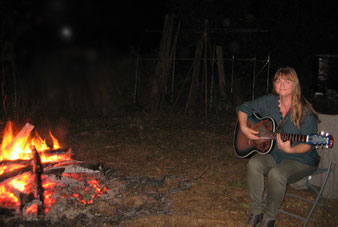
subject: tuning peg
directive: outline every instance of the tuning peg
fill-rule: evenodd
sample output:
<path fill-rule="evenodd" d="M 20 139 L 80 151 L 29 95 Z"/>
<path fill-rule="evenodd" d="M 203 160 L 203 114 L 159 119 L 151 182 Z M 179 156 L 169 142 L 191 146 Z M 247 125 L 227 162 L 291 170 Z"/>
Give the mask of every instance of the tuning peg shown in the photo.
<path fill-rule="evenodd" d="M 326 133 L 325 136 L 328 137 L 329 135 L 329 133 Z"/>
<path fill-rule="evenodd" d="M 322 137 L 324 135 L 324 131 L 321 131 L 320 135 L 321 134 Z"/>

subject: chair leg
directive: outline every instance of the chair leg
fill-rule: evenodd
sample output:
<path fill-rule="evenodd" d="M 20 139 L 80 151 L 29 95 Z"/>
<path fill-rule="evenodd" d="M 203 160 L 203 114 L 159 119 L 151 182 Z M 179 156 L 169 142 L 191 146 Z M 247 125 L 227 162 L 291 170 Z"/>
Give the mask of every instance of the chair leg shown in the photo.
<path fill-rule="evenodd" d="M 322 197 L 323 192 L 327 183 L 332 167 L 332 162 L 330 159 L 328 168 L 324 170 L 322 170 L 318 173 L 322 173 L 326 172 L 326 174 L 323 182 L 319 190 L 312 185 L 306 181 L 306 185 L 317 194 L 316 200 L 315 201 L 306 199 L 300 196 L 287 193 L 286 192 L 286 196 L 292 197 L 295 198 L 312 203 L 313 204 L 309 213 L 306 218 L 303 217 L 293 213 L 286 211 L 282 209 L 279 209 L 279 212 L 283 213 L 301 220 L 304 221 L 304 225 L 302 226 L 306 227 L 317 205 L 323 205 L 327 210 L 328 208 L 325 198 Z M 319 202 L 322 201 L 322 204 Z M 317 173 L 313 174 L 316 175 L 316 174 Z"/>
<path fill-rule="evenodd" d="M 304 224 L 304 227 L 307 225 L 316 207 L 318 203 L 322 198 L 322 194 L 324 190 L 330 174 L 332 166 L 332 162 L 330 159 L 328 169 L 327 168 L 327 173 L 325 177 L 324 181 L 319 192 L 318 193 L 318 194 L 313 206 L 312 206 L 311 210 L 308 215 Z"/>

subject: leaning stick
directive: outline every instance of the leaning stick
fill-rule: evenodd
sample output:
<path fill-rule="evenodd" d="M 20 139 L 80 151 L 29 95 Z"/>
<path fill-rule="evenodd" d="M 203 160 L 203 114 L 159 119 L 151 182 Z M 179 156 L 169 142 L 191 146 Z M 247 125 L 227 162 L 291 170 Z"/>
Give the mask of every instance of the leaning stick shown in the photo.
<path fill-rule="evenodd" d="M 34 128 L 35 126 L 28 123 L 25 124 L 25 125 L 12 141 L 8 144 L 6 146 L 4 150 L 8 150 L 9 149 L 15 144 L 18 139 L 23 138 L 24 138 L 29 135 Z"/>
<path fill-rule="evenodd" d="M 35 147 L 35 146 L 32 145 L 30 148 L 32 150 L 33 154 L 33 172 L 35 176 L 36 195 L 38 200 L 40 200 L 41 204 L 38 205 L 38 215 L 39 217 L 43 217 L 44 215 L 44 207 L 45 209 L 44 202 L 44 196 L 43 194 L 44 190 L 42 186 L 42 181 L 41 176 L 43 173 L 43 165 L 42 165 L 40 157 Z"/>

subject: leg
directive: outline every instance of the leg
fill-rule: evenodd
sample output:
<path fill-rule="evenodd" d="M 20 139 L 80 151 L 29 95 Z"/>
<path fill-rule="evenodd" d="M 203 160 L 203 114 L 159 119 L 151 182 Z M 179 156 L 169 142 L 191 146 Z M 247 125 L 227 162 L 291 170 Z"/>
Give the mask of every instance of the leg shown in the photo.
<path fill-rule="evenodd" d="M 264 190 L 264 178 L 269 172 L 272 167 L 276 166 L 276 162 L 270 154 L 264 155 L 259 154 L 255 154 L 255 155 L 251 157 L 248 163 L 248 173 L 247 177 L 249 194 L 250 204 L 250 208 L 251 214 L 256 215 L 262 213 L 262 198 Z"/>
<path fill-rule="evenodd" d="M 295 160 L 284 160 L 273 168 L 270 171 L 268 175 L 268 186 L 267 190 L 268 192 L 267 199 L 267 203 L 266 207 L 264 211 L 264 220 L 274 220 L 281 205 L 285 195 L 286 189 L 288 183 L 293 183 L 299 180 L 315 171 L 318 167 L 309 166 L 299 162 Z"/>

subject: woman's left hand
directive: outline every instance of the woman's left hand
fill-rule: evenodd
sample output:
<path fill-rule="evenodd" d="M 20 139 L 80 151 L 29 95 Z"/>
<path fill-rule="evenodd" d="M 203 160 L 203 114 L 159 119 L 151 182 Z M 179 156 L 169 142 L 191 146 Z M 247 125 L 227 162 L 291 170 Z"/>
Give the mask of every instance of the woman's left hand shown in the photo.
<path fill-rule="evenodd" d="M 287 140 L 288 141 L 283 141 L 281 137 L 280 133 L 277 133 L 277 145 L 279 149 L 287 153 L 293 153 L 292 151 L 291 142 Z"/>

